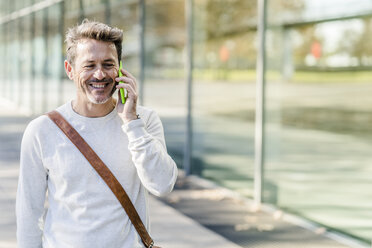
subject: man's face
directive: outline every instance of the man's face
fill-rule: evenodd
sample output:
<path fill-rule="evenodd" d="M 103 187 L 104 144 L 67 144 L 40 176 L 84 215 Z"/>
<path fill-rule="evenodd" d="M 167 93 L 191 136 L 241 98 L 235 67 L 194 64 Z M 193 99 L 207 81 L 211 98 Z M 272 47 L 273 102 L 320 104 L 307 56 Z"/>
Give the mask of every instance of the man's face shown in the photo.
<path fill-rule="evenodd" d="M 108 101 L 116 90 L 115 85 L 116 84 L 115 79 L 118 74 L 118 64 L 116 47 L 113 43 L 94 40 L 92 39 L 84 39 L 77 44 L 76 51 L 75 63 L 72 67 L 72 72 L 70 78 L 74 80 L 78 88 L 78 98 L 87 103 L 90 102 L 96 104 L 102 104 Z"/>

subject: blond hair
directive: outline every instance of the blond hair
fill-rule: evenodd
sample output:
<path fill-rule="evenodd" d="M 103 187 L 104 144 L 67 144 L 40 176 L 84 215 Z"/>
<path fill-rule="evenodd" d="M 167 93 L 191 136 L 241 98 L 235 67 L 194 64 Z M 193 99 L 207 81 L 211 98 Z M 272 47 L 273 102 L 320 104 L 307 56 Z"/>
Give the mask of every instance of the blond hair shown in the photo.
<path fill-rule="evenodd" d="M 76 47 L 78 42 L 83 39 L 94 39 L 99 41 L 110 42 L 114 43 L 116 48 L 119 62 L 121 59 L 122 47 L 123 35 L 123 31 L 117 28 L 109 26 L 103 23 L 92 21 L 85 19 L 81 24 L 69 29 L 66 34 L 66 38 L 65 41 L 67 45 L 66 50 L 67 60 L 70 64 L 74 64 L 76 56 Z"/>

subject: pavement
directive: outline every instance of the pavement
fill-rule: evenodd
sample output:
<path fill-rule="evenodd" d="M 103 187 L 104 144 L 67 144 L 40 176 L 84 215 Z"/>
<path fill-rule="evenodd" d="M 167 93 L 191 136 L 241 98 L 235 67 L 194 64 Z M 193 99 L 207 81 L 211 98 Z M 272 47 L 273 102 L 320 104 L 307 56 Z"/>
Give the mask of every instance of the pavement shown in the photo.
<path fill-rule="evenodd" d="M 206 247 L 221 248 L 255 247 L 259 248 L 274 247 L 280 248 L 303 247 L 316 248 L 371 247 L 341 234 L 332 232 L 327 229 L 286 213 L 272 206 L 265 205 L 258 208 L 248 199 L 243 198 L 232 191 L 218 186 L 212 182 L 193 176 L 186 177 L 181 171 L 174 191 L 166 197 L 160 198 L 150 197 L 151 234 L 157 245 L 170 248 Z M 32 118 L 15 108 L 11 103 L 0 99 L 0 248 L 11 248 L 16 247 L 16 240 L 15 233 L 16 229 L 14 208 L 18 174 L 19 158 L 19 150 L 23 132 L 27 124 Z"/>

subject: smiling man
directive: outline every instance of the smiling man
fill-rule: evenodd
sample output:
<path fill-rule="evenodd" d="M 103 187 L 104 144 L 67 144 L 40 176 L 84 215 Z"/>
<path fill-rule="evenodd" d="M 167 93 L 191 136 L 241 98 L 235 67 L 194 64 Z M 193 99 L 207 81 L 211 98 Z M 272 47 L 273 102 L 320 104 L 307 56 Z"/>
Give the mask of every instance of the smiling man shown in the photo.
<path fill-rule="evenodd" d="M 137 91 L 136 80 L 127 70 L 122 70 L 123 76 L 118 77 L 119 63 L 121 56 L 123 31 L 97 22 L 84 21 L 81 25 L 71 28 L 67 33 L 66 39 L 67 47 L 67 59 L 65 63 L 65 69 L 68 76 L 76 84 L 76 98 L 56 109 L 80 134 L 112 172 L 125 190 L 147 228 L 149 223 L 146 201 L 148 191 L 158 196 L 171 192 L 177 176 L 177 166 L 167 153 L 161 121 L 155 112 L 147 108 L 137 105 Z M 86 248 L 99 247 L 122 248 L 143 247 L 137 232 L 117 199 L 86 159 L 64 134 L 47 116 L 43 115 L 30 122 L 26 129 L 22 140 L 20 170 L 16 206 L 18 248 Z M 117 88 L 124 88 L 128 91 L 125 104 L 121 104 L 120 93 L 118 102 L 112 97 Z M 118 84 L 121 80 L 125 84 Z"/>

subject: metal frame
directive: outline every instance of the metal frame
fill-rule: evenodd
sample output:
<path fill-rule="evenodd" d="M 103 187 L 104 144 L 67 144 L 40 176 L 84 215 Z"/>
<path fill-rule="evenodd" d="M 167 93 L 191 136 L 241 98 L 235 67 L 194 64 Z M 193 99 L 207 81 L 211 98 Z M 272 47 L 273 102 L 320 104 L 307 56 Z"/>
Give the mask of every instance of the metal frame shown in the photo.
<path fill-rule="evenodd" d="M 36 95 L 35 84 L 36 71 L 35 67 L 36 53 L 35 44 L 36 20 L 35 12 L 32 12 L 30 13 L 31 17 L 31 54 L 31 75 L 30 94 L 30 108 L 32 112 L 33 112 L 36 107 L 36 100 L 35 93 Z"/>
<path fill-rule="evenodd" d="M 21 58 L 20 50 L 21 51 L 23 51 L 24 39 L 23 21 L 22 18 L 19 18 L 16 23 L 18 31 L 17 33 L 18 45 L 18 56 L 17 61 L 21 75 L 23 74 L 23 61 Z M 20 75 L 16 75 L 18 76 L 18 80 L 15 80 L 16 82 L 18 94 L 18 97 L 14 98 L 17 100 L 16 105 L 18 107 L 20 107 L 22 103 L 22 96 L 24 92 L 23 87 L 24 89 L 24 80 L 20 80 Z"/>
<path fill-rule="evenodd" d="M 64 80 L 64 72 L 65 74 L 64 66 L 64 62 L 65 58 L 62 49 L 61 49 L 62 52 L 61 53 L 60 62 L 61 64 L 59 73 L 60 73 L 58 81 L 58 91 L 60 92 L 58 95 L 58 101 L 59 105 L 62 105 L 63 104 L 64 96 L 63 84 Z M 63 48 L 64 40 L 64 35 L 65 7 L 65 2 L 63 1 L 62 0 L 59 4 L 59 8 L 61 20 L 59 24 L 59 32 L 61 36 L 61 48 L 62 48 Z"/>
<path fill-rule="evenodd" d="M 263 174 L 264 170 L 264 159 L 265 117 L 265 88 L 266 80 L 265 76 L 266 64 L 265 58 L 266 28 L 266 0 L 258 0 L 258 42 L 259 46 L 257 56 L 257 65 L 256 69 L 257 73 L 256 92 L 256 102 L 255 137 L 255 155 L 254 188 L 254 203 L 258 208 L 262 204 L 263 198 L 263 182 L 264 178 Z"/>
<path fill-rule="evenodd" d="M 45 48 L 44 59 L 43 63 L 42 80 L 41 84 L 42 98 L 42 112 L 46 112 L 47 111 L 48 101 L 48 83 L 47 85 L 48 77 L 48 66 L 49 62 L 48 53 L 49 48 L 48 35 L 48 8 L 44 8 L 42 14 L 43 21 L 42 26 L 42 35 Z"/>
<path fill-rule="evenodd" d="M 79 23 L 80 23 L 84 20 L 85 16 L 85 12 L 83 0 L 79 0 Z"/>
<path fill-rule="evenodd" d="M 145 72 L 145 38 L 146 22 L 145 24 L 146 18 L 146 1 L 144 0 L 139 0 L 139 13 L 140 33 L 140 38 L 139 36 L 140 42 L 140 61 L 139 82 L 139 90 L 140 88 L 139 95 L 139 101 L 141 105 L 144 105 L 144 92 Z"/>
<path fill-rule="evenodd" d="M 192 73 L 193 69 L 193 0 L 185 0 L 185 13 L 187 29 L 187 34 L 186 51 L 187 49 L 186 64 L 185 66 L 186 70 L 187 96 L 187 107 L 186 130 L 186 140 L 185 144 L 184 151 L 183 167 L 186 175 L 190 175 L 192 172 L 191 166 L 192 160 L 192 116 L 192 91 L 193 77 Z"/>

